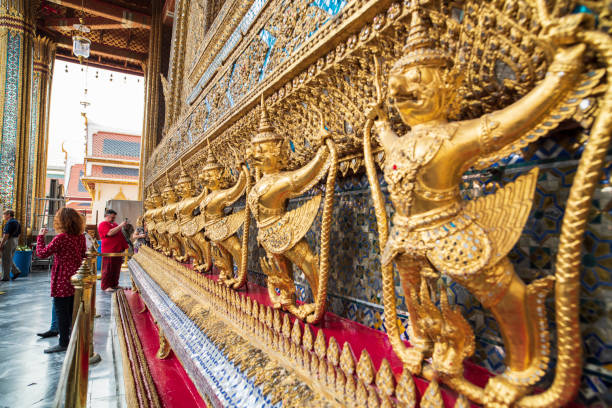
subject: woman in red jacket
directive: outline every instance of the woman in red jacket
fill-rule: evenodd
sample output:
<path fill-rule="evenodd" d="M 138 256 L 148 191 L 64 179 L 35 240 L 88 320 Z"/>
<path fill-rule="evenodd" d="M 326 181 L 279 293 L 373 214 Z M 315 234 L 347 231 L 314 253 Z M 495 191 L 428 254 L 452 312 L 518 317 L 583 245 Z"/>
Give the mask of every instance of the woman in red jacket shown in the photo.
<path fill-rule="evenodd" d="M 59 234 L 46 246 L 44 238 L 47 232 L 46 227 L 40 230 L 37 239 L 36 255 L 40 258 L 45 258 L 55 255 L 51 275 L 51 292 L 57 316 L 59 329 L 59 344 L 44 350 L 45 353 L 54 353 L 66 350 L 69 342 L 74 298 L 74 288 L 71 283 L 70 279 L 77 271 L 85 256 L 86 242 L 83 235 L 84 225 L 82 216 L 72 208 L 61 208 L 54 218 L 54 228 Z"/>

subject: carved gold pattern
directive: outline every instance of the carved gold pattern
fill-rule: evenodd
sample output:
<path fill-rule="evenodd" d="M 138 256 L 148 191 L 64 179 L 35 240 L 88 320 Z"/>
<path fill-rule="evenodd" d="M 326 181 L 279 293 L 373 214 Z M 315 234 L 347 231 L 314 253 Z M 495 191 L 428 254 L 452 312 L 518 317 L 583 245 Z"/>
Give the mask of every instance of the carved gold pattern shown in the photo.
<path fill-rule="evenodd" d="M 362 357 L 363 374 L 357 378 L 353 354 L 348 343 L 344 344 L 342 353 L 338 356 L 337 340 L 330 338 L 326 347 L 324 336 L 317 334 L 318 351 L 314 351 L 311 330 L 307 325 L 302 326 L 304 334 L 301 340 L 296 334 L 295 324 L 302 325 L 296 318 L 292 327 L 288 314 L 277 310 L 272 311 L 272 325 L 268 312 L 269 308 L 177 262 L 147 247 L 142 247 L 132 260 L 141 265 L 147 273 L 196 324 L 226 357 L 235 364 L 272 399 L 282 401 L 284 406 L 316 407 L 339 406 L 354 407 L 357 400 L 363 406 L 379 406 L 401 407 L 395 400 L 400 399 L 403 384 L 401 380 L 396 385 L 390 378 L 389 366 L 383 363 L 377 373 L 368 357 Z M 378 379 L 375 387 L 370 385 L 374 378 Z M 279 325 L 273 323 L 278 320 L 284 322 Z"/>
<path fill-rule="evenodd" d="M 577 388 L 580 354 L 566 355 L 568 347 L 561 343 L 557 351 L 564 356 L 564 367 L 557 366 L 555 382 L 545 395 L 527 396 L 528 387 L 542 378 L 548 361 L 549 347 L 544 312 L 535 299 L 543 300 L 553 281 L 547 279 L 526 285 L 520 280 L 505 257 L 520 235 L 530 209 L 537 169 L 485 198 L 469 202 L 462 211 L 439 218 L 430 217 L 436 211 L 447 211 L 448 205 L 460 199 L 439 194 L 440 190 L 452 191 L 456 184 L 451 179 L 460 175 L 470 165 L 485 166 L 545 135 L 561 121 L 572 116 L 579 100 L 599 83 L 602 73 L 583 64 L 585 43 L 598 50 L 611 39 L 604 34 L 578 28 L 589 17 L 579 14 L 552 18 L 544 1 L 537 2 L 531 15 L 546 28 L 537 36 L 537 46 L 546 56 L 532 78 L 541 80 L 536 86 L 533 80 L 500 110 L 491 105 L 477 112 L 464 102 L 466 93 L 454 89 L 461 63 L 451 68 L 449 53 L 442 47 L 444 36 L 433 32 L 441 8 L 436 1 L 422 1 L 411 5 L 410 31 L 401 57 L 389 72 L 389 92 L 402 121 L 412 129 L 403 137 L 397 136 L 383 106 L 382 73 L 380 59 L 374 57 L 376 98 L 366 115 L 370 118 L 364 132 L 366 166 L 376 208 L 382 255 L 386 321 L 397 321 L 391 262 L 395 262 L 403 283 L 410 317 L 412 349 L 406 349 L 393 325 L 389 325 L 389 337 L 395 350 L 411 372 L 420 374 L 423 357 L 432 356 L 432 364 L 424 367 L 422 374 L 432 381 L 421 405 L 439 406 L 436 376 L 474 401 L 490 406 L 532 405 L 563 404 Z M 474 352 L 473 333 L 464 318 L 449 306 L 445 290 L 432 285 L 438 271 L 460 282 L 494 313 L 506 343 L 507 367 L 504 374 L 490 380 L 484 390 L 469 384 L 462 376 L 461 361 Z M 391 232 L 387 235 L 386 216 L 371 150 L 370 131 L 374 124 L 387 157 L 383 170 L 396 211 Z M 557 290 L 557 310 L 573 308 L 572 315 L 557 315 L 558 334 L 568 340 L 577 333 L 576 298 Z M 572 291 L 578 286 L 577 260 L 571 267 L 563 261 L 563 255 L 578 258 L 581 249 L 567 245 L 561 239 L 558 263 L 566 267 L 557 285 Z M 487 15 L 497 19 L 500 28 L 509 8 L 497 10 L 494 3 L 473 5 L 484 18 L 474 20 L 479 29 L 504 40 L 505 31 L 496 32 L 486 23 Z M 567 204 L 573 212 L 565 216 L 562 237 L 575 236 L 575 224 L 565 223 L 586 209 L 593 190 L 589 185 L 586 198 Z M 593 164 L 589 155 L 583 155 L 579 168 L 585 179 L 575 180 L 571 192 L 579 191 L 588 177 L 580 168 L 600 168 L 600 155 Z M 428 250 L 429 237 L 441 231 L 439 252 Z M 609 117 L 595 123 L 594 133 L 610 128 Z M 410 217 L 428 213 L 430 223 L 409 223 Z M 563 390 L 557 387 L 557 379 L 570 377 L 573 381 Z M 602 52 L 598 57 L 608 66 L 608 53 Z M 463 107 L 458 117 L 454 109 L 457 102 Z M 469 145 L 475 147 L 468 155 L 463 149 Z M 607 144 L 609 137 L 605 141 L 593 140 L 592 144 Z M 479 50 L 466 47 L 459 54 Z M 440 310 L 432 303 L 440 296 Z M 483 73 L 466 72 L 474 78 Z M 516 41 L 512 33 L 505 40 Z M 428 188 L 436 194 L 424 194 Z M 421 192 L 416 193 L 415 185 L 419 185 Z M 523 41 L 530 37 L 523 33 Z"/>
<path fill-rule="evenodd" d="M 236 301 L 236 293 L 183 271 L 181 275 L 221 303 L 220 314 L 240 310 L 250 333 L 304 370 L 324 396 L 363 406 L 415 406 L 416 394 L 411 373 L 432 380 L 420 404 L 433 407 L 442 406 L 438 380 L 461 394 L 457 406 L 467 405 L 466 399 L 492 407 L 532 407 L 559 406 L 571 401 L 577 389 L 581 370 L 578 312 L 580 246 L 595 185 L 608 147 L 612 125 L 612 92 L 607 79 L 612 72 L 611 40 L 607 32 L 592 31 L 592 16 L 569 13 L 575 3 L 586 4 L 598 14 L 606 31 L 611 28 L 609 2 L 531 1 L 511 0 L 448 2 L 428 0 L 401 3 L 349 1 L 340 15 L 328 22 L 319 11 L 306 18 L 296 12 L 305 2 L 270 1 L 260 16 L 189 107 L 182 100 L 191 85 L 182 82 L 186 27 L 202 13 L 199 1 L 179 19 L 176 50 L 167 101 L 172 113 L 166 124 L 168 133 L 146 167 L 149 193 L 145 218 L 152 227 L 154 246 L 180 261 L 189 255 L 189 240 L 177 240 L 176 204 L 168 179 L 181 178 L 184 168 L 175 164 L 180 155 L 188 168 L 201 169 L 205 153 L 216 158 L 219 168 L 239 168 L 245 160 L 256 169 L 255 186 L 247 188 L 247 208 L 257 221 L 259 242 L 268 254 L 260 259 L 275 311 L 249 300 Z M 296 210 L 287 211 L 285 198 L 301 195 L 327 177 L 325 192 L 333 191 L 336 172 L 356 171 L 365 166 L 376 211 L 381 254 L 383 298 L 389 340 L 405 368 L 397 385 L 385 359 L 377 374 L 365 349 L 357 364 L 347 342 L 339 354 L 337 343 L 318 330 L 315 341 L 309 326 L 291 322 L 281 309 L 316 324 L 325 310 L 332 194 L 324 195 L 320 256 L 315 256 L 303 239 L 317 215 L 322 198 L 316 195 Z M 567 201 L 554 276 L 524 284 L 506 257 L 520 236 L 530 210 L 538 174 L 537 168 L 480 199 L 464 202 L 457 191 L 461 175 L 470 167 L 482 169 L 544 137 L 561 122 L 573 118 L 588 126 L 588 139 Z M 442 274 L 464 285 L 495 317 L 505 340 L 506 370 L 481 389 L 463 378 L 463 361 L 474 353 L 474 333 L 460 312 L 449 304 Z M 553 384 L 542 393 L 531 395 L 531 387 L 543 377 L 552 352 L 543 303 L 554 285 L 558 357 Z M 402 341 L 397 324 L 394 264 L 400 276 L 409 313 L 411 349 Z M 314 304 L 297 305 L 291 263 L 303 270 L 314 293 Z M 249 215 L 237 213 L 209 227 L 212 238 L 233 236 L 243 219 L 247 233 Z M 390 231 L 376 164 L 381 167 L 395 211 Z M 281 369 L 273 365 L 266 370 L 271 382 L 266 387 L 276 401 Z M 245 59 L 262 68 L 259 79 L 250 70 L 238 70 L 235 79 L 229 73 Z M 277 47 L 272 48 L 254 40 L 265 30 L 276 35 Z M 196 61 L 196 49 L 187 49 L 194 80 L 205 66 Z M 219 47 L 212 37 L 227 38 L 228 31 L 209 34 L 203 49 Z M 578 105 L 587 98 L 597 106 L 586 114 L 577 112 Z M 244 12 L 227 5 L 219 22 Z M 247 241 L 242 240 L 240 265 L 246 272 Z M 186 236 L 196 228 L 191 219 L 182 232 Z M 160 200 L 154 192 L 162 187 L 164 171 L 167 181 Z M 262 370 L 256 381 L 266 382 Z M 218 261 L 229 270 L 230 261 Z M 278 50 L 291 49 L 286 56 Z"/>

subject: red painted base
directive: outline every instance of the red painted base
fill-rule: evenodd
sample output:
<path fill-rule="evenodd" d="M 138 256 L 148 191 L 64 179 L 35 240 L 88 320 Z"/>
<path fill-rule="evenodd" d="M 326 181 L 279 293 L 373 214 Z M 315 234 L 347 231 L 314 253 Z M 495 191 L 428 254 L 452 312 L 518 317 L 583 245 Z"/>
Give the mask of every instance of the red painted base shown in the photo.
<path fill-rule="evenodd" d="M 367 350 L 377 371 L 383 359 L 387 359 L 398 379 L 402 372 L 402 364 L 393 351 L 386 334 L 378 330 L 373 329 L 345 318 L 341 317 L 330 312 L 326 312 L 322 321 L 317 326 L 311 326 L 315 338 L 319 330 L 323 330 L 327 342 L 331 336 L 335 338 L 341 348 L 346 341 L 350 344 L 357 361 L 363 349 Z M 485 369 L 468 361 L 464 363 L 465 367 L 464 375 L 466 379 L 483 388 L 492 374 Z M 267 289 L 258 285 L 248 283 L 246 289 L 240 292 L 263 305 L 271 306 Z M 453 391 L 442 386 L 441 391 L 445 406 L 453 407 L 458 395 Z M 419 395 L 418 400 L 424 394 L 429 382 L 419 377 L 413 377 Z M 218 280 L 218 275 L 207 275 L 209 279 Z M 410 346 L 409 342 L 405 341 L 406 345 Z M 292 325 L 295 318 L 291 318 Z"/>
<path fill-rule="evenodd" d="M 372 329 L 348 319 L 336 315 L 330 312 L 326 312 L 321 323 L 315 326 L 311 326 L 315 337 L 319 330 L 323 330 L 327 342 L 331 336 L 335 338 L 341 348 L 346 341 L 350 344 L 357 360 L 361 354 L 362 350 L 366 349 L 377 371 L 383 359 L 387 359 L 398 380 L 403 369 L 402 364 L 393 351 L 386 334 L 380 331 Z M 489 379 L 494 376 L 487 370 L 467 360 L 464 364 L 464 377 L 472 383 L 480 387 L 484 388 Z M 271 302 L 266 288 L 248 282 L 246 289 L 239 292 L 264 305 L 271 306 Z M 441 392 L 445 407 L 453 407 L 458 396 L 455 392 L 441 385 Z M 157 338 L 157 331 L 147 310 L 146 314 L 150 322 L 152 333 L 148 341 L 152 343 L 152 357 L 154 360 L 158 345 Z M 420 400 L 430 382 L 422 378 L 414 377 L 414 381 L 419 395 L 416 400 Z M 175 382 L 181 380 L 167 373 L 158 373 L 160 380 L 165 385 L 161 387 L 169 387 L 172 379 Z M 142 300 L 136 300 L 134 295 L 126 291 L 126 295 L 132 306 L 132 311 L 141 309 Z M 198 393 L 181 366 L 181 370 L 193 393 Z M 207 278 L 218 281 L 218 275 L 204 274 Z M 568 405 L 568 407 L 583 407 L 575 402 Z M 181 407 L 202 406 L 184 403 Z M 173 355 L 172 359 L 179 365 L 178 360 Z M 410 346 L 409 342 L 405 341 L 406 346 Z M 218 273 L 215 267 L 212 271 Z M 292 325 L 295 318 L 291 318 Z M 146 347 L 145 340 L 142 347 Z M 135 306 L 131 303 L 138 302 Z M 478 407 L 472 403 L 472 407 Z M 192 266 L 186 263 L 185 266 Z"/>
<path fill-rule="evenodd" d="M 125 289 L 125 293 L 142 347 L 161 402 L 163 407 L 168 408 L 207 408 L 207 406 L 176 356 L 172 353 L 167 359 L 161 360 L 156 357 L 159 346 L 159 340 L 158 331 L 153 318 L 147 309 L 143 314 L 138 312 L 143 309 L 144 304 L 139 295 L 132 291 Z"/>

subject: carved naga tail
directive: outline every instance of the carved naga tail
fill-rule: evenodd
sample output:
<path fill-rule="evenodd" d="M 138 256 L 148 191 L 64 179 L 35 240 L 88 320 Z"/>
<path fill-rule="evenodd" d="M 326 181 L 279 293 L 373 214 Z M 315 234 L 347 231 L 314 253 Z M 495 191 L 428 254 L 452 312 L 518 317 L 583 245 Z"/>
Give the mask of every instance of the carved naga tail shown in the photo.
<path fill-rule="evenodd" d="M 321 234 L 320 255 L 318 285 L 318 293 L 315 302 L 315 313 L 308 319 L 312 324 L 320 321 L 324 314 L 327 297 L 327 293 L 329 270 L 329 260 L 330 236 L 335 186 L 338 164 L 338 153 L 334 142 L 329 138 L 324 141 L 329 149 L 331 164 L 327 175 L 325 196 L 323 206 L 323 210 L 321 228 Z"/>
<path fill-rule="evenodd" d="M 233 285 L 234 289 L 238 289 L 245 285 L 247 277 L 249 234 L 251 217 L 248 203 L 245 207 L 244 213 L 243 232 L 241 246 L 241 260 L 238 271 L 237 282 Z M 246 183 L 245 196 L 248 196 L 252 184 L 251 177 L 248 167 L 243 164 L 242 169 L 246 176 Z"/>

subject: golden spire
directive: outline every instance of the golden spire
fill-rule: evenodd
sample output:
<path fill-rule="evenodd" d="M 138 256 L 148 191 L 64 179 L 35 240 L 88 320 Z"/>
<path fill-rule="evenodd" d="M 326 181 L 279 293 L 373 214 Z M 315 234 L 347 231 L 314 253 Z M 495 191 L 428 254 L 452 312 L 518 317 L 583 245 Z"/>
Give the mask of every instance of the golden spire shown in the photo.
<path fill-rule="evenodd" d="M 261 98 L 261 104 L 260 111 L 261 113 L 259 126 L 258 131 L 253 137 L 251 141 L 253 143 L 258 143 L 268 141 L 280 141 L 284 139 L 275 132 L 274 128 L 270 122 L 268 113 L 264 101 L 264 97 L 262 93 Z"/>
<path fill-rule="evenodd" d="M 182 158 L 180 161 L 180 165 L 181 171 L 177 184 L 190 183 L 191 183 L 193 179 L 187 174 L 183 165 Z"/>
<path fill-rule="evenodd" d="M 166 183 L 162 191 L 162 193 L 165 192 L 174 191 L 169 179 L 168 173 L 167 170 L 165 174 L 166 176 Z"/>
<path fill-rule="evenodd" d="M 447 53 L 440 47 L 431 27 L 431 23 L 427 17 L 422 15 L 418 10 L 413 10 L 410 26 L 410 30 L 403 51 L 403 55 L 394 65 L 392 70 L 403 69 L 413 66 L 429 66 L 446 67 L 451 64 L 451 60 Z"/>
<path fill-rule="evenodd" d="M 208 144 L 208 150 L 206 163 L 202 169 L 202 171 L 207 171 L 217 169 L 221 169 L 224 167 L 220 164 L 219 164 L 214 155 L 210 147 L 210 144 Z"/>

